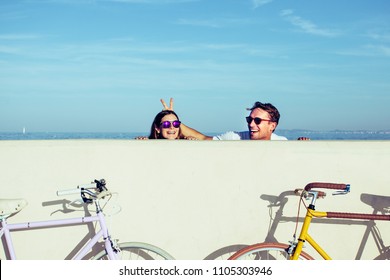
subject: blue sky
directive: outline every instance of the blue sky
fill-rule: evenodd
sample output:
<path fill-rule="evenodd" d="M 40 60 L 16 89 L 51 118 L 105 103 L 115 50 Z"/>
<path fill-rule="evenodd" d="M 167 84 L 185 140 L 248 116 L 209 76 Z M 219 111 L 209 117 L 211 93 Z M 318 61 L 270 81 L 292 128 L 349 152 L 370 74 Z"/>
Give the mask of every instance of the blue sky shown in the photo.
<path fill-rule="evenodd" d="M 24 126 L 28 131 L 73 132 L 145 132 L 149 130 L 153 118 L 161 109 L 160 98 L 175 98 L 175 109 L 183 122 L 203 132 L 220 132 L 246 129 L 245 117 L 248 113 L 245 109 L 257 101 L 273 103 L 281 112 L 279 129 L 348 130 L 364 129 L 375 130 L 390 129 L 390 0 L 329 0 L 325 1 L 279 0 L 0 0 L 0 131 L 21 131 Z"/>

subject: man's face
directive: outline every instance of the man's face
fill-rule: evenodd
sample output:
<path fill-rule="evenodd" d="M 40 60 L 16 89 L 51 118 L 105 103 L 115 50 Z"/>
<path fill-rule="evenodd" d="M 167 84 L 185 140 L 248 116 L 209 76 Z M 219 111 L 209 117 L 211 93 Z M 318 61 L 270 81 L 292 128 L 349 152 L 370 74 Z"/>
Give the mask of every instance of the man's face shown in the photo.
<path fill-rule="evenodd" d="M 271 138 L 272 132 L 276 127 L 276 123 L 268 120 L 270 120 L 270 115 L 265 111 L 259 108 L 254 108 L 249 116 L 252 119 L 250 123 L 248 123 L 248 128 L 250 135 L 250 139 L 253 140 L 270 140 Z M 258 124 L 256 122 L 256 118 L 259 118 L 263 120 Z"/>

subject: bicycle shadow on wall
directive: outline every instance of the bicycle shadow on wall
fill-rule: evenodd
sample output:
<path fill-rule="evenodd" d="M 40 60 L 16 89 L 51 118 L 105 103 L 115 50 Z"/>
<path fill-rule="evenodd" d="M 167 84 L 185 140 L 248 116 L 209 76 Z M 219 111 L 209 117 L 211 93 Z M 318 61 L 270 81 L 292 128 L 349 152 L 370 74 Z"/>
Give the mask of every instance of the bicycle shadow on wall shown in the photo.
<path fill-rule="evenodd" d="M 240 250 L 250 245 L 251 244 L 235 244 L 220 248 L 210 254 L 203 259 L 208 260 L 215 260 L 219 259 L 226 260 L 235 253 Z M 287 195 L 296 195 L 293 191 L 282 192 L 279 196 L 267 195 L 262 195 L 261 197 L 262 199 L 270 201 L 270 210 L 272 209 L 271 207 L 280 207 L 279 212 L 277 213 L 281 214 L 285 205 L 288 201 Z M 270 240 L 270 242 L 276 242 L 276 238 L 274 236 L 279 220 L 278 222 L 274 222 L 270 229 L 266 239 Z M 270 216 L 270 217 L 272 221 L 272 216 Z M 297 219 L 295 217 L 294 221 Z"/>
<path fill-rule="evenodd" d="M 59 212 L 65 214 L 76 212 L 84 212 L 84 217 L 88 217 L 92 216 L 87 204 L 77 200 L 72 201 L 65 199 L 60 200 L 56 200 L 43 202 L 42 205 L 43 207 L 56 206 L 60 205 L 61 206 L 56 208 L 58 209 L 54 211 L 49 215 L 52 215 Z M 91 223 L 86 223 L 85 225 L 87 228 L 87 232 L 69 253 L 64 259 L 67 260 L 71 260 L 82 248 L 92 237 L 96 235 L 96 227 Z M 90 259 L 103 249 L 105 248 L 103 242 L 98 242 L 92 249 L 92 251 L 87 254 L 84 259 Z M 81 227 L 80 223 L 75 225 L 67 225 L 70 226 L 76 226 Z"/>
<path fill-rule="evenodd" d="M 314 218 L 311 223 L 323 224 L 344 225 L 352 225 L 365 226 L 366 228 L 354 259 L 356 260 L 360 260 L 362 256 L 370 235 L 374 241 L 379 254 L 375 259 L 379 260 L 382 259 L 390 259 L 390 246 L 385 245 L 375 220 L 338 219 Z M 264 242 L 280 242 L 276 239 L 275 234 L 279 223 L 288 222 L 297 223 L 297 217 L 295 216 L 288 217 L 283 215 L 284 208 L 288 201 L 288 196 L 296 196 L 295 191 L 286 191 L 277 196 L 262 194 L 260 198 L 269 202 L 268 206 L 269 210 L 270 222 L 268 232 Z M 359 200 L 373 208 L 372 214 L 390 214 L 390 197 L 384 196 L 380 196 L 372 194 L 362 193 Z M 303 222 L 304 217 L 298 219 L 299 224 Z"/>
<path fill-rule="evenodd" d="M 390 259 L 390 245 L 385 245 L 375 220 L 331 219 L 313 219 L 312 223 L 324 224 L 355 225 L 367 227 L 363 235 L 357 252 L 355 256 L 355 260 L 360 260 L 363 254 L 366 245 L 371 234 L 378 251 L 378 256 L 373 259 L 384 260 Z M 298 218 L 293 216 L 289 217 L 283 215 L 284 208 L 289 200 L 288 196 L 297 196 L 295 191 L 284 191 L 279 196 L 263 194 L 259 197 L 263 200 L 268 201 L 269 214 L 270 220 L 267 234 L 264 241 L 259 240 L 259 242 L 271 242 L 269 243 L 279 242 L 275 236 L 276 231 L 280 223 L 290 222 L 295 223 L 297 222 L 302 223 L 304 218 Z M 386 196 L 380 196 L 372 194 L 362 193 L 359 200 L 373 208 L 373 214 L 390 214 L 390 197 Z M 237 244 L 224 247 L 217 250 L 208 255 L 204 260 L 227 259 L 237 251 L 247 246 L 243 244 Z"/>

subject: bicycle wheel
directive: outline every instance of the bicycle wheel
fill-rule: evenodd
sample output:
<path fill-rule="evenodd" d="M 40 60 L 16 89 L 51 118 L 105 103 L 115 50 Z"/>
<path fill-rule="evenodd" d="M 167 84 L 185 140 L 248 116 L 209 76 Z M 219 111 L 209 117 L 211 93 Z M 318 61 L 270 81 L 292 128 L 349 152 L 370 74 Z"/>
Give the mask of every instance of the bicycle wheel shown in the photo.
<path fill-rule="evenodd" d="M 163 250 L 153 245 L 145 243 L 135 242 L 126 242 L 118 244 L 120 249 L 118 253 L 120 260 L 172 260 L 174 259 L 170 254 Z M 103 250 L 96 255 L 93 259 L 96 260 L 109 260 L 106 250 Z"/>
<path fill-rule="evenodd" d="M 290 256 L 287 252 L 289 245 L 280 243 L 260 243 L 258 244 L 250 245 L 238 251 L 229 258 L 229 260 L 288 260 Z M 311 256 L 306 253 L 302 251 L 299 257 L 300 260 L 314 260 Z"/>

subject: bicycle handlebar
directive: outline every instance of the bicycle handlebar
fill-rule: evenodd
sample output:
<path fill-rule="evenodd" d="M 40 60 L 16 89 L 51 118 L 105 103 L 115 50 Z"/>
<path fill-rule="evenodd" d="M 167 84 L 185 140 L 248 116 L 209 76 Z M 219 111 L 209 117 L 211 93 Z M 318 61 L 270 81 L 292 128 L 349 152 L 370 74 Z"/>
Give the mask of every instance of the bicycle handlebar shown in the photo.
<path fill-rule="evenodd" d="M 80 185 L 73 189 L 59 190 L 57 192 L 57 196 L 62 196 L 66 195 L 79 194 L 83 199 L 88 199 L 85 197 L 85 193 L 94 199 L 101 199 L 110 194 L 106 187 L 106 183 L 104 179 L 100 179 L 102 180 L 93 180 L 95 181 L 89 184 L 81 185 Z M 85 200 L 83 201 L 86 202 Z"/>
<path fill-rule="evenodd" d="M 314 182 L 306 185 L 304 189 L 306 190 L 304 191 L 309 191 L 314 188 L 321 189 L 328 189 L 339 190 L 346 193 L 349 192 L 350 188 L 350 185 L 348 184 L 344 184 L 328 183 Z"/>
<path fill-rule="evenodd" d="M 76 194 L 81 194 L 81 188 L 77 188 L 75 189 L 59 190 L 57 192 L 57 196 L 62 196 Z"/>

